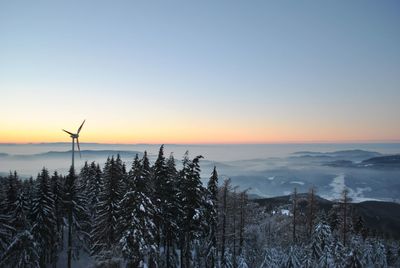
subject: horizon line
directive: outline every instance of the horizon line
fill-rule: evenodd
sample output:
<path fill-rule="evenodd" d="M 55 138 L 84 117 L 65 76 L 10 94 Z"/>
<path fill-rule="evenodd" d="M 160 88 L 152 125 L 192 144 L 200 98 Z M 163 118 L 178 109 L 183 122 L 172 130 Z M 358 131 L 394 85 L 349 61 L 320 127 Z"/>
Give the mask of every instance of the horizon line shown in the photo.
<path fill-rule="evenodd" d="M 116 142 L 80 142 L 80 144 L 88 144 L 111 145 L 254 145 L 293 144 L 395 144 L 400 143 L 400 140 L 352 140 L 334 141 L 319 140 L 315 141 L 287 141 L 265 142 L 208 142 L 170 143 L 155 142 L 149 143 L 128 143 L 124 142 L 120 143 Z M 0 145 L 27 145 L 66 144 L 71 144 L 67 141 L 65 141 L 53 142 L 0 142 Z"/>

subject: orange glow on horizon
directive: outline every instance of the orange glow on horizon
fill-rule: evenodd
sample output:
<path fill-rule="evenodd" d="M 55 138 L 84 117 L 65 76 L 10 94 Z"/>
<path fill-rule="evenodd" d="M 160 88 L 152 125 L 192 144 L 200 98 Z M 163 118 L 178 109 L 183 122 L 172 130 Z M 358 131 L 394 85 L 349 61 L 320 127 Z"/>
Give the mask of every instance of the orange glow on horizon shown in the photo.
<path fill-rule="evenodd" d="M 400 138 L 395 127 L 383 133 L 379 129 L 371 127 L 367 124 L 356 126 L 341 125 L 322 122 L 315 123 L 301 122 L 292 123 L 287 120 L 271 120 L 267 122 L 260 120 L 209 120 L 200 118 L 195 121 L 187 118 L 180 118 L 168 120 L 146 120 L 141 117 L 139 121 L 117 120 L 113 119 L 106 120 L 97 118 L 87 119 L 80 136 L 80 143 L 87 142 L 117 144 L 251 144 L 274 143 L 351 143 L 374 142 L 399 142 Z M 70 138 L 66 133 L 62 132 L 63 128 L 74 133 L 81 123 L 67 118 L 58 120 L 37 120 L 25 121 L 24 117 L 18 120 L 2 122 L 2 129 L 0 133 L 0 143 L 36 143 L 69 142 Z"/>
<path fill-rule="evenodd" d="M 273 134 L 257 133 L 247 133 L 250 131 L 245 131 L 234 134 L 229 130 L 204 131 L 200 133 L 184 132 L 160 131 L 149 131 L 133 134 L 130 131 L 126 133 L 118 132 L 108 133 L 101 135 L 91 131 L 82 131 L 80 138 L 81 143 L 130 144 L 254 144 L 277 143 L 351 143 L 374 142 L 400 142 L 400 139 L 393 137 L 375 137 L 371 138 L 359 137 L 355 135 L 322 136 L 310 135 L 290 135 L 277 131 Z M 69 142 L 70 138 L 60 131 L 60 133 L 36 131 L 2 131 L 0 134 L 0 143 L 14 143 L 18 144 L 35 143 Z"/>

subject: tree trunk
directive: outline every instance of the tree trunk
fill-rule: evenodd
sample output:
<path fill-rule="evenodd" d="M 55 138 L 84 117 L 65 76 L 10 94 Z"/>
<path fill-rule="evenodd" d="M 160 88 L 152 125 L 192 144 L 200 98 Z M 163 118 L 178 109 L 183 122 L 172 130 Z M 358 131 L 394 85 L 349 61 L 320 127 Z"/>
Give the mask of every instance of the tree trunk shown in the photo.
<path fill-rule="evenodd" d="M 292 236 L 293 242 L 294 243 L 296 243 L 296 231 L 297 213 L 297 190 L 296 188 L 294 189 L 293 200 L 293 232 Z"/>
<path fill-rule="evenodd" d="M 343 192 L 343 206 L 342 204 L 343 210 L 343 224 L 342 228 L 343 236 L 343 245 L 344 247 L 346 246 L 346 242 L 347 224 L 347 213 L 348 199 L 348 195 L 347 197 L 348 192 L 346 188 Z"/>
<path fill-rule="evenodd" d="M 233 261 L 232 259 L 233 264 L 233 268 L 235 268 L 237 267 L 236 262 L 236 216 L 237 202 L 237 198 L 236 189 L 235 192 L 233 194 L 233 206 L 232 210 L 233 222 Z"/>
<path fill-rule="evenodd" d="M 222 242 L 221 249 L 221 266 L 224 267 L 226 263 L 225 262 L 225 250 L 226 226 L 226 222 L 227 204 L 227 197 L 228 187 L 226 184 L 223 189 L 223 206 L 222 225 L 222 231 L 221 238 Z"/>
<path fill-rule="evenodd" d="M 68 262 L 68 266 L 66 267 L 71 268 L 72 266 L 72 231 L 72 215 L 71 211 L 69 211 L 68 220 L 68 244 L 67 248 Z"/>
<path fill-rule="evenodd" d="M 245 213 L 244 209 L 245 207 L 246 193 L 244 192 L 241 193 L 240 206 L 240 221 L 239 240 L 239 255 L 241 255 L 242 254 L 244 238 L 244 233 L 245 217 Z"/>

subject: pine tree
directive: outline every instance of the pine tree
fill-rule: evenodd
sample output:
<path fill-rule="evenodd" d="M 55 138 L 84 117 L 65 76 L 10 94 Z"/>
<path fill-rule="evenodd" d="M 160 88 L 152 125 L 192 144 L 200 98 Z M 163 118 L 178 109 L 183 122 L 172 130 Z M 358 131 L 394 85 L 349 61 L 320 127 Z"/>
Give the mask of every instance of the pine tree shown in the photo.
<path fill-rule="evenodd" d="M 99 195 L 99 202 L 97 206 L 97 215 L 95 220 L 95 224 L 92 229 L 92 246 L 91 250 L 93 255 L 98 255 L 99 258 L 106 258 L 109 253 L 115 251 L 115 246 L 119 239 L 120 235 L 120 230 L 118 230 L 120 217 L 120 203 L 122 195 L 121 190 L 123 174 L 121 174 L 122 168 L 117 165 L 120 163 L 113 158 L 108 158 L 104 168 L 101 191 Z"/>
<path fill-rule="evenodd" d="M 330 227 L 326 223 L 320 222 L 315 227 L 311 238 L 310 253 L 309 255 L 311 259 L 313 259 L 314 263 L 317 264 L 320 262 L 320 259 L 331 245 L 333 239 Z"/>
<path fill-rule="evenodd" d="M 178 190 L 177 183 L 177 178 L 178 176 L 175 164 L 175 160 L 172 154 L 171 154 L 166 162 L 166 167 L 167 175 L 165 181 L 165 186 L 164 190 L 166 199 L 165 200 L 164 212 L 165 220 L 165 246 L 166 264 L 167 268 L 170 267 L 176 267 L 177 264 L 174 253 L 174 244 L 177 239 L 178 226 L 177 217 L 181 216 L 180 205 L 180 201 L 177 197 Z"/>
<path fill-rule="evenodd" d="M 373 247 L 369 241 L 366 241 L 366 242 L 363 253 L 362 258 L 362 262 L 363 266 L 368 267 L 373 267 L 374 265 L 374 251 Z"/>
<path fill-rule="evenodd" d="M 47 263 L 50 263 L 52 260 L 52 251 L 54 244 L 54 238 L 56 234 L 56 219 L 54 211 L 54 201 L 53 196 L 51 192 L 50 185 L 50 179 L 48 171 L 44 168 L 43 168 L 37 179 L 37 185 L 35 197 L 33 206 L 33 222 L 32 233 L 38 245 L 38 253 L 40 257 L 40 265 L 43 266 Z"/>
<path fill-rule="evenodd" d="M 325 268 L 332 268 L 336 267 L 335 265 L 335 261 L 331 251 L 331 249 L 329 246 L 325 246 L 323 251 L 318 261 L 318 267 Z"/>
<path fill-rule="evenodd" d="M 78 256 L 79 250 L 87 245 L 89 238 L 89 220 L 88 213 L 85 207 L 86 199 L 79 190 L 79 186 L 77 182 L 77 177 L 74 168 L 71 166 L 68 176 L 66 177 L 64 189 L 64 200 L 63 200 L 65 211 L 65 220 L 67 223 L 68 232 L 67 243 L 67 249 L 68 267 L 71 267 L 73 258 Z"/>
<path fill-rule="evenodd" d="M 349 216 L 349 207 L 350 199 L 348 196 L 348 190 L 346 189 L 344 189 L 342 193 L 342 197 L 340 205 L 341 205 L 341 219 L 340 217 L 341 223 L 341 228 L 342 242 L 345 247 L 346 247 L 346 243 L 348 238 L 347 236 L 350 228 L 349 227 L 350 223 Z"/>
<path fill-rule="evenodd" d="M 387 267 L 387 260 L 386 251 L 385 247 L 381 241 L 377 241 L 376 245 L 375 246 L 374 263 L 376 267 Z"/>
<path fill-rule="evenodd" d="M 119 153 L 117 156 L 115 160 L 117 172 L 119 174 L 120 178 L 120 189 L 121 193 L 125 193 L 127 190 L 127 175 L 125 163 L 122 160 Z"/>
<path fill-rule="evenodd" d="M 154 193 L 152 199 L 155 206 L 159 208 L 160 212 L 159 214 L 155 215 L 154 223 L 156 224 L 156 241 L 159 248 L 163 239 L 164 246 L 165 244 L 165 237 L 166 237 L 165 233 L 166 225 L 171 225 L 166 221 L 170 220 L 167 217 L 166 212 L 168 204 L 167 203 L 168 196 L 167 189 L 167 169 L 164 154 L 164 145 L 162 145 L 159 150 L 159 154 L 153 167 L 153 181 Z"/>
<path fill-rule="evenodd" d="M 156 227 L 153 220 L 154 220 L 155 208 L 149 196 L 147 196 L 149 186 L 142 172 L 142 167 L 137 155 L 136 156 L 128 178 L 129 186 L 128 192 L 123 197 L 120 204 L 122 211 L 121 217 L 122 227 L 121 225 L 122 236 L 119 242 L 123 255 L 128 261 L 128 266 L 134 268 L 138 267 L 140 262 L 144 262 L 146 256 L 148 257 L 156 248 L 155 233 L 156 235 Z"/>
<path fill-rule="evenodd" d="M 33 236 L 27 229 L 17 235 L 1 257 L 0 262 L 0 267 L 26 268 L 39 268 L 39 256 L 37 250 L 37 245 Z"/>
<path fill-rule="evenodd" d="M 300 262 L 298 256 L 298 249 L 292 246 L 289 249 L 286 259 L 283 260 L 282 267 L 287 268 L 295 268 L 300 267 Z"/>
<path fill-rule="evenodd" d="M 237 268 L 247 268 L 249 267 L 247 263 L 245 258 L 241 255 L 240 255 L 238 259 L 238 263 Z"/>
<path fill-rule="evenodd" d="M 228 205 L 228 198 L 229 192 L 231 188 L 230 183 L 230 179 L 226 179 L 228 180 L 225 180 L 221 189 L 220 208 L 220 212 L 217 214 L 221 215 L 220 217 L 220 221 L 219 225 L 220 231 L 218 232 L 220 237 L 220 249 L 221 247 L 220 254 L 220 262 L 222 267 L 226 266 L 226 260 L 225 256 L 227 247 L 227 227 Z"/>
<path fill-rule="evenodd" d="M 51 187 L 54 203 L 54 211 L 56 218 L 57 242 L 61 248 L 62 246 L 63 229 L 62 231 L 63 224 L 63 218 L 64 214 L 63 199 L 64 198 L 63 193 L 62 179 L 58 174 L 56 170 L 51 178 Z"/>
<path fill-rule="evenodd" d="M 78 178 L 80 187 L 86 192 L 87 187 L 89 183 L 91 174 L 90 173 L 90 169 L 87 161 L 86 160 L 83 167 L 82 167 Z"/>
<path fill-rule="evenodd" d="M 346 260 L 345 266 L 347 267 L 345 268 L 361 268 L 363 267 L 362 263 L 360 259 L 360 254 L 356 249 L 352 249 Z"/>
<path fill-rule="evenodd" d="M 26 197 L 27 204 L 28 210 L 27 214 L 28 218 L 28 221 L 32 227 L 33 223 L 33 220 L 34 216 L 33 212 L 34 208 L 35 192 L 36 187 L 35 182 L 31 176 L 29 179 L 24 181 L 23 184 L 23 191 Z"/>
<path fill-rule="evenodd" d="M 334 260 L 335 266 L 338 267 L 343 267 L 344 265 L 344 260 L 346 259 L 346 255 L 348 254 L 347 250 L 339 240 L 335 239 L 334 243 L 331 247 L 332 249 L 332 253 Z"/>
<path fill-rule="evenodd" d="M 197 156 L 191 161 L 187 160 L 187 155 L 186 153 L 183 162 L 183 167 L 180 174 L 181 178 L 180 193 L 181 197 L 183 217 L 182 220 L 182 227 L 184 243 L 183 253 L 184 259 L 184 263 L 182 263 L 182 267 L 191 267 L 190 260 L 191 262 L 191 246 L 192 240 L 199 237 L 201 220 L 203 216 L 203 200 L 202 196 L 204 192 L 200 178 L 200 170 L 199 161 L 203 156 Z"/>
<path fill-rule="evenodd" d="M 15 204 L 15 209 L 12 214 L 11 225 L 15 228 L 16 232 L 19 232 L 30 228 L 29 219 L 29 209 L 25 194 L 25 193 L 21 192 L 18 196 L 16 201 Z"/>
<path fill-rule="evenodd" d="M 217 208 L 218 202 L 218 175 L 215 165 L 210 178 L 208 182 L 207 188 L 208 192 L 207 193 L 208 197 L 206 205 L 206 213 L 205 217 L 208 224 L 207 245 L 207 250 L 206 254 L 207 262 L 206 262 L 208 267 L 215 267 L 217 262 L 217 236 L 218 212 Z"/>
<path fill-rule="evenodd" d="M 232 201 L 229 215 L 230 213 L 231 232 L 230 236 L 232 243 L 232 259 L 233 267 L 236 268 L 237 264 L 236 259 L 237 255 L 237 212 L 238 208 L 237 205 L 238 195 L 236 191 L 238 187 L 234 187 L 234 190 L 232 194 Z"/>
<path fill-rule="evenodd" d="M 16 201 L 19 194 L 19 179 L 16 171 L 13 172 L 15 173 L 10 173 L 7 179 L 6 197 L 5 204 L 5 213 L 9 214 L 13 214 L 15 210 Z"/>
<path fill-rule="evenodd" d="M 339 216 L 338 207 L 339 206 L 335 205 L 329 210 L 327 217 L 327 220 L 329 224 L 332 231 L 334 231 L 340 228 L 340 221 Z"/>
<path fill-rule="evenodd" d="M 246 211 L 247 209 L 247 191 L 241 191 L 239 195 L 239 227 L 239 245 L 238 252 L 240 256 L 243 256 L 244 246 L 244 236 L 247 219 Z"/>
<path fill-rule="evenodd" d="M 8 215 L 4 214 L 0 214 L 0 253 L 4 252 L 8 246 L 9 243 L 13 232 L 15 232 L 15 230 L 11 225 L 11 217 Z M 0 255 L 1 257 L 1 253 Z"/>
<path fill-rule="evenodd" d="M 298 217 L 298 203 L 297 190 L 295 187 L 291 198 L 292 200 L 292 238 L 293 243 L 296 243 L 297 239 L 296 232 Z"/>
<path fill-rule="evenodd" d="M 308 237 L 312 238 L 311 237 L 314 226 L 316 216 L 317 208 L 317 202 L 315 194 L 315 189 L 313 186 L 309 191 L 308 195 L 307 210 L 307 227 Z"/>
<path fill-rule="evenodd" d="M 264 258 L 260 266 L 260 268 L 276 268 L 280 267 L 282 257 L 281 256 L 280 252 L 278 252 L 278 250 L 274 248 L 267 248 L 264 255 Z"/>
<path fill-rule="evenodd" d="M 87 208 L 90 213 L 90 217 L 92 225 L 94 224 L 94 220 L 98 211 L 96 209 L 99 202 L 99 197 L 101 190 L 102 180 L 101 178 L 102 174 L 99 165 L 92 161 L 91 164 L 87 166 L 86 170 L 83 173 L 82 171 L 80 176 L 86 176 L 86 182 L 85 195 L 87 198 Z"/>

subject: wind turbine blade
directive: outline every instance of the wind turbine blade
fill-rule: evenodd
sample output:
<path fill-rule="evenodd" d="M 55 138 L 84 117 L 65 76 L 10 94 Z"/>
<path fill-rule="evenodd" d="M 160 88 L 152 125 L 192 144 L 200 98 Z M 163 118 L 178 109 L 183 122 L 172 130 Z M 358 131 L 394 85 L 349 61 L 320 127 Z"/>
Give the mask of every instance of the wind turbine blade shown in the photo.
<path fill-rule="evenodd" d="M 79 140 L 77 137 L 76 141 L 77 139 L 77 145 L 80 157 L 81 159 L 81 152 L 80 147 Z"/>
<path fill-rule="evenodd" d="M 85 120 L 84 120 L 79 128 L 77 132 L 77 134 L 79 134 L 85 122 Z"/>
<path fill-rule="evenodd" d="M 74 134 L 70 132 L 63 129 L 62 128 L 63 131 L 71 135 L 72 135 Z"/>

